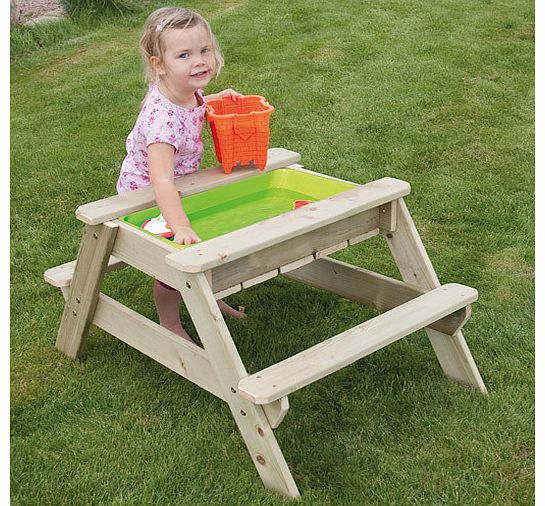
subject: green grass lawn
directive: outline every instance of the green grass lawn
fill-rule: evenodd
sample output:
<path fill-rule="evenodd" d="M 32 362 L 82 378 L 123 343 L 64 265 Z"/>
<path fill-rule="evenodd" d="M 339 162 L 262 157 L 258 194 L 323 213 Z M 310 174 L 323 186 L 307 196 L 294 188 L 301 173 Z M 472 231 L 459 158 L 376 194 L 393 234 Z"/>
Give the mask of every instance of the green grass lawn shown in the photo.
<path fill-rule="evenodd" d="M 307 168 L 359 183 L 390 176 L 409 181 L 413 190 L 406 200 L 441 281 L 466 283 L 481 292 L 464 334 L 489 391 L 489 397 L 446 380 L 424 333 L 419 332 L 289 396 L 291 409 L 276 435 L 302 494 L 301 505 L 390 505 L 394 504 L 529 505 L 534 501 L 534 5 L 524 0 L 354 1 L 185 1 L 209 18 L 225 54 L 227 67 L 207 91 L 232 87 L 243 93 L 264 95 L 277 108 L 271 119 L 271 145 L 298 151 Z M 82 362 L 69 360 L 53 348 L 64 302 L 59 291 L 44 283 L 43 271 L 75 257 L 84 226 L 73 215 L 78 205 L 114 194 L 126 136 L 133 126 L 144 91 L 137 41 L 146 14 L 136 13 L 121 21 L 98 24 L 91 29 L 67 29 L 40 48 L 14 54 L 11 75 L 11 495 L 14 505 L 149 504 L 277 505 L 286 502 L 263 487 L 225 403 L 92 326 Z M 245 323 L 227 321 L 248 369 L 252 373 L 374 316 L 374 311 L 281 277 L 227 298 L 234 305 L 244 305 L 251 317 Z M 128 269 L 108 275 L 104 292 L 155 320 L 150 278 Z M 382 238 L 376 238 L 334 256 L 388 275 L 398 276 Z M 208 131 L 203 167 L 216 164 Z"/>

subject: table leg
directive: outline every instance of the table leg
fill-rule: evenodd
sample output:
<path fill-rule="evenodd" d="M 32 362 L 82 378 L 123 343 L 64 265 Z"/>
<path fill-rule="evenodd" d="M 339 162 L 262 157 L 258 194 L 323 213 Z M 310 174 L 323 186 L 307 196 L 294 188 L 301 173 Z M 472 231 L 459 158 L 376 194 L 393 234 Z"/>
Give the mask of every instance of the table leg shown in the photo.
<path fill-rule="evenodd" d="M 57 349 L 71 358 L 76 358 L 80 355 L 88 328 L 93 318 L 98 299 L 98 295 L 115 239 L 117 231 L 117 225 L 109 222 L 101 225 L 86 225 L 84 236 L 80 246 L 73 278 L 70 287 L 59 329 L 56 344 Z"/>
<path fill-rule="evenodd" d="M 397 225 L 395 231 L 384 231 L 387 242 L 404 281 L 428 290 L 438 287 L 440 283 L 412 219 L 404 200 L 400 197 L 397 208 Z M 445 375 L 455 381 L 475 387 L 483 393 L 488 392 L 461 331 L 457 331 L 452 336 L 432 329 L 425 329 Z"/>
<path fill-rule="evenodd" d="M 237 391 L 238 382 L 248 375 L 215 299 L 212 289 L 204 273 L 189 274 L 180 272 L 180 276 L 175 281 L 174 286 L 181 291 L 185 304 L 193 321 L 219 383 L 224 390 L 224 397 L 228 403 L 236 423 L 246 444 L 253 462 L 265 486 L 291 498 L 299 497 L 299 492 L 269 423 L 262 406 L 256 405 L 240 396 Z"/>

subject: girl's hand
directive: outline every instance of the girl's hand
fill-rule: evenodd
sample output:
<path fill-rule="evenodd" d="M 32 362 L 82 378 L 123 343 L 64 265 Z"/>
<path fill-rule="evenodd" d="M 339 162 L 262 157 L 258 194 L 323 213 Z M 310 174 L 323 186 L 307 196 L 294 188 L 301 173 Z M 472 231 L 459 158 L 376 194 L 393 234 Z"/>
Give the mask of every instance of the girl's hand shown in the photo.
<path fill-rule="evenodd" d="M 218 96 L 221 97 L 236 97 L 241 96 L 243 95 L 234 90 L 230 88 L 228 89 L 226 89 L 218 93 Z"/>
<path fill-rule="evenodd" d="M 205 101 L 206 102 L 210 100 L 217 99 L 224 97 L 231 97 L 235 99 L 238 97 L 244 96 L 243 95 L 234 90 L 229 88 L 217 93 L 208 95 L 204 97 Z"/>
<path fill-rule="evenodd" d="M 179 228 L 175 234 L 174 238 L 174 242 L 178 244 L 188 245 L 202 241 L 200 238 L 189 225 L 188 227 L 183 227 Z"/>

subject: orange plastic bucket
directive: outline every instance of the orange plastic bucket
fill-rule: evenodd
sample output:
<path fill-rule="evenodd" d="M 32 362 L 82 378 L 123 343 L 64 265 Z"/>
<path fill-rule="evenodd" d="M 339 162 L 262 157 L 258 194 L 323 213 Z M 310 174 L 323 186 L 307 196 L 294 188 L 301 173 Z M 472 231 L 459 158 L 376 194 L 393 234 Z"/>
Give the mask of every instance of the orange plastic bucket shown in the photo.
<path fill-rule="evenodd" d="M 267 155 L 270 133 L 269 122 L 271 113 L 275 110 L 264 97 L 256 95 L 232 97 L 232 96 L 209 100 L 206 105 L 207 115 L 211 130 L 217 157 L 225 172 L 229 174 L 237 164 L 244 165 L 253 164 L 263 171 L 267 162 Z"/>

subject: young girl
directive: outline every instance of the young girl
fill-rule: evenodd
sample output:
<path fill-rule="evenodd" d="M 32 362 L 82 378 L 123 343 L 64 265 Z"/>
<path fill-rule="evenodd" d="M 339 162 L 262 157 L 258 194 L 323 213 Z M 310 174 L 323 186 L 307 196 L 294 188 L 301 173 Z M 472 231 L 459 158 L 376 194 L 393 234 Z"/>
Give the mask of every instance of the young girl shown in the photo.
<path fill-rule="evenodd" d="M 202 90 L 220 71 L 223 65 L 223 59 L 216 40 L 207 21 L 200 15 L 187 9 L 166 7 L 156 10 L 148 18 L 139 44 L 146 69 L 146 78 L 149 88 L 135 125 L 126 141 L 127 155 L 123 161 L 117 187 L 119 193 L 136 189 L 151 184 L 161 213 L 174 234 L 174 241 L 179 244 L 192 244 L 200 241 L 185 213 L 174 183 L 174 177 L 194 172 L 198 169 L 203 149 L 201 134 L 205 112 L 205 101 L 223 96 L 240 96 L 230 88 L 214 95 L 203 96 Z M 192 341 L 182 326 L 179 314 L 180 293 L 162 282 L 154 280 L 154 297 L 160 324 L 184 338 Z M 246 316 L 218 299 L 218 304 L 222 312 L 238 318 Z"/>

